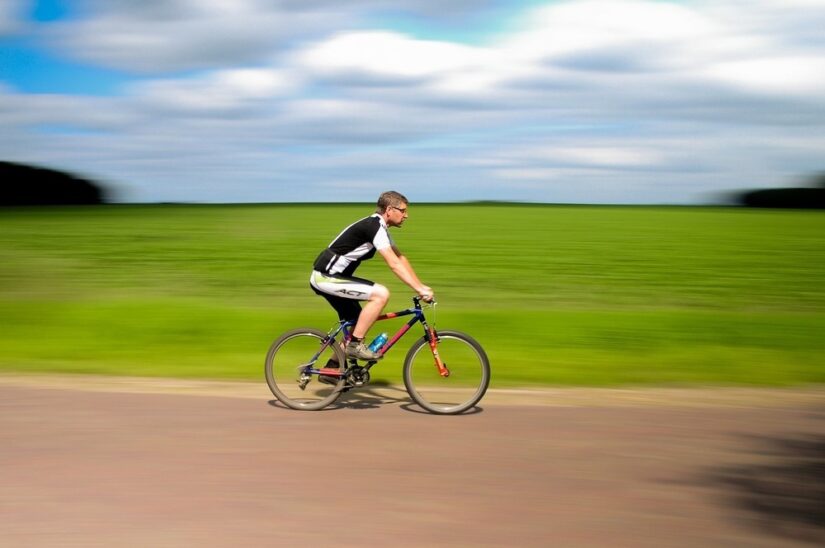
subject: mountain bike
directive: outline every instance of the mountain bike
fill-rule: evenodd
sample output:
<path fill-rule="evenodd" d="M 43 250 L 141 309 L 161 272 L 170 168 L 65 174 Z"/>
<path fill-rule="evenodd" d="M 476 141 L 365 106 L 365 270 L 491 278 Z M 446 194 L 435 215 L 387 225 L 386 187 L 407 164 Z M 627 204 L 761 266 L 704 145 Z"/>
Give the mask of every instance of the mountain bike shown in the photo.
<path fill-rule="evenodd" d="M 407 316 L 413 316 L 378 349 L 377 353 L 383 356 L 417 323 L 421 324 L 424 332 L 422 337 L 414 341 L 405 358 L 403 366 L 403 380 L 410 398 L 423 409 L 432 413 L 449 415 L 462 413 L 476 406 L 487 390 L 490 380 L 490 364 L 484 349 L 475 339 L 460 331 L 438 330 L 428 324 L 419 297 L 413 297 L 413 307 L 379 316 L 377 322 Z M 320 410 L 331 404 L 344 392 L 366 385 L 370 382 L 370 370 L 378 361 L 362 361 L 346 357 L 344 347 L 349 340 L 354 322 L 341 321 L 326 333 L 315 328 L 300 328 L 291 330 L 278 337 L 270 347 L 265 360 L 265 374 L 268 386 L 276 398 L 287 407 L 300 410 Z"/>

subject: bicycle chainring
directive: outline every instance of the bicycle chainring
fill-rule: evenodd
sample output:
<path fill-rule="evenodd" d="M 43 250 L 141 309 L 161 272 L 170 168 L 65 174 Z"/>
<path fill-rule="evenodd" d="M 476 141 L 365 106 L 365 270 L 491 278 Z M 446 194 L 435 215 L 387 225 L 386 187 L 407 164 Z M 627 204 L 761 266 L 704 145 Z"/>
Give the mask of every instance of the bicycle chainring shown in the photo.
<path fill-rule="evenodd" d="M 369 372 L 366 368 L 356 365 L 348 368 L 346 374 L 346 383 L 347 387 L 359 387 L 368 384 L 370 380 L 370 376 Z"/>

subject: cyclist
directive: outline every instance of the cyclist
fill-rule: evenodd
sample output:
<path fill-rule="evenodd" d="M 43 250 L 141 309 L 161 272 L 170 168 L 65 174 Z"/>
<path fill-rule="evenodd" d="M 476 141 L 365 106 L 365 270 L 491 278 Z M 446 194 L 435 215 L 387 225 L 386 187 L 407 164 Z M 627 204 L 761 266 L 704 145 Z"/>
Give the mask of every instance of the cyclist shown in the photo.
<path fill-rule="evenodd" d="M 375 213 L 346 227 L 318 257 L 315 261 L 310 279 L 310 286 L 316 293 L 324 297 L 338 313 L 339 319 L 356 322 L 351 339 L 345 348 L 346 356 L 364 360 L 378 360 L 381 355 L 368 349 L 363 341 L 367 332 L 381 313 L 389 298 L 389 291 L 385 286 L 352 275 L 361 262 L 372 258 L 376 252 L 380 253 L 394 274 L 413 289 L 424 300 L 429 303 L 434 297 L 433 290 L 420 281 L 410 263 L 394 244 L 388 232 L 389 227 L 400 227 L 408 217 L 408 200 L 400 193 L 388 190 L 379 196 Z M 362 311 L 360 301 L 367 301 Z"/>

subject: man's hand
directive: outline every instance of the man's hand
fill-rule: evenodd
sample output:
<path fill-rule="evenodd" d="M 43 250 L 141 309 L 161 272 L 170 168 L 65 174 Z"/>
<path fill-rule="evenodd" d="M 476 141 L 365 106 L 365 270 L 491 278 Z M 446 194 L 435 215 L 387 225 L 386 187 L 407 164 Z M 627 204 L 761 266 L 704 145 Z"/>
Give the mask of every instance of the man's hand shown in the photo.
<path fill-rule="evenodd" d="M 418 291 L 419 296 L 427 303 L 433 302 L 435 298 L 433 290 L 427 286 L 422 286 Z"/>

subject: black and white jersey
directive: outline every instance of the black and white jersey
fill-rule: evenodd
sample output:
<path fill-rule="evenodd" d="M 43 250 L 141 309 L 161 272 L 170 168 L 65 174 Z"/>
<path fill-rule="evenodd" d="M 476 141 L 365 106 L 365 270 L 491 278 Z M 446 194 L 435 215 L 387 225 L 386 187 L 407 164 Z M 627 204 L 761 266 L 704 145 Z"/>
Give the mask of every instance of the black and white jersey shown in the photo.
<path fill-rule="evenodd" d="M 378 250 L 382 250 L 392 246 L 393 242 L 389 235 L 388 228 L 384 219 L 377 213 L 358 221 L 346 227 L 320 255 L 315 261 L 314 270 L 325 274 L 351 276 L 362 261 L 372 258 Z"/>

